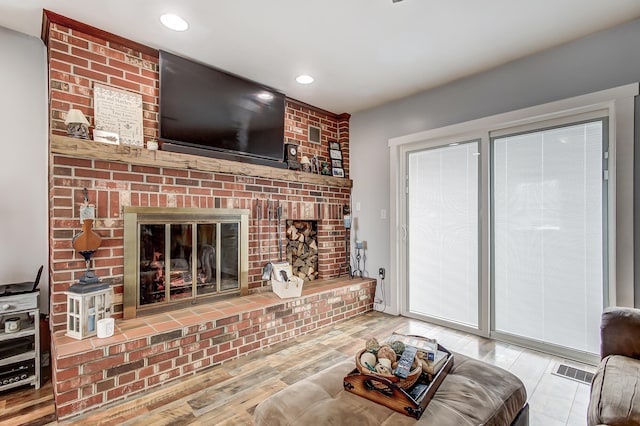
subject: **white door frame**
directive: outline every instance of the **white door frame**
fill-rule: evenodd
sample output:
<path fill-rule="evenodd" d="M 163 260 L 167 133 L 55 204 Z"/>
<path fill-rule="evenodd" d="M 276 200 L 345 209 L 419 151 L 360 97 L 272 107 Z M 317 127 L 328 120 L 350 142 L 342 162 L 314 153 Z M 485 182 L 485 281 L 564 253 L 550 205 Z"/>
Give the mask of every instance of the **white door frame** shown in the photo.
<path fill-rule="evenodd" d="M 390 192 L 391 200 L 390 223 L 390 242 L 392 249 L 389 274 L 391 291 L 389 304 L 384 312 L 407 315 L 406 272 L 403 268 L 406 251 L 405 239 L 406 225 L 406 180 L 405 159 L 408 151 L 415 150 L 417 146 L 438 146 L 450 142 L 465 140 L 480 139 L 481 165 L 481 192 L 480 213 L 481 243 L 480 270 L 481 278 L 479 316 L 479 330 L 460 327 L 460 329 L 485 336 L 489 335 L 489 247 L 489 172 L 489 131 L 603 109 L 609 111 L 609 149 L 610 153 L 608 199 L 609 305 L 614 306 L 634 306 L 633 204 L 634 110 L 634 96 L 638 96 L 638 82 L 627 85 L 462 123 L 390 139 Z"/>

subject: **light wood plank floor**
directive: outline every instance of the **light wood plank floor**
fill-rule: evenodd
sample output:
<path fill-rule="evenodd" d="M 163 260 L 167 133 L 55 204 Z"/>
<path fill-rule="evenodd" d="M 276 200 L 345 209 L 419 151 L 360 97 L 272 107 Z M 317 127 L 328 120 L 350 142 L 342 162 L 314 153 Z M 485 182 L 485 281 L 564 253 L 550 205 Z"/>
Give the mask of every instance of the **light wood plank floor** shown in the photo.
<path fill-rule="evenodd" d="M 364 315 L 274 346 L 269 349 L 215 367 L 192 378 L 171 383 L 161 389 L 113 406 L 94 411 L 68 421 L 52 422 L 53 405 L 50 380 L 40 391 L 25 389 L 16 392 L 0 395 L 0 425 L 145 425 L 251 425 L 255 406 L 270 395 L 287 386 L 345 359 L 351 359 L 369 337 L 383 339 L 393 331 L 434 337 L 447 348 L 507 369 L 520 377 L 526 386 L 530 407 L 531 426 L 585 425 L 589 391 L 588 385 L 550 374 L 560 362 L 592 372 L 595 368 L 508 344 L 486 339 L 411 319 L 372 312 Z"/>

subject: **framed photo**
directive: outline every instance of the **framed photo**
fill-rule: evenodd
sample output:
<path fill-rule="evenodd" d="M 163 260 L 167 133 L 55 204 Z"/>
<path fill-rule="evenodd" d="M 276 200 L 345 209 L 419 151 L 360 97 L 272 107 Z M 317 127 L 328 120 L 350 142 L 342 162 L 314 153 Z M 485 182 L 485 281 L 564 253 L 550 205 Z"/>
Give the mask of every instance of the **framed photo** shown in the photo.
<path fill-rule="evenodd" d="M 119 143 L 123 145 L 130 145 L 140 147 L 144 147 L 143 129 L 143 108 L 142 95 L 97 83 L 94 83 L 94 118 L 95 122 L 94 131 L 94 141 L 95 139 L 95 129 L 118 134 Z"/>
<path fill-rule="evenodd" d="M 332 160 L 332 167 L 337 168 L 343 168 L 342 161 L 343 160 Z"/>
<path fill-rule="evenodd" d="M 331 149 L 329 151 L 330 157 L 332 160 L 339 159 L 337 160 L 342 160 L 342 154 L 340 150 L 335 150 Z"/>
<path fill-rule="evenodd" d="M 331 164 L 328 162 L 325 161 L 321 162 L 321 167 L 320 172 L 322 175 L 326 175 L 330 176 L 332 175 Z"/>
<path fill-rule="evenodd" d="M 336 177 L 344 177 L 344 172 L 343 168 L 338 168 L 334 167 L 333 169 L 332 167 L 332 175 Z"/>
<path fill-rule="evenodd" d="M 338 142 L 334 141 L 329 141 L 329 149 L 332 150 L 340 150 L 340 144 Z"/>

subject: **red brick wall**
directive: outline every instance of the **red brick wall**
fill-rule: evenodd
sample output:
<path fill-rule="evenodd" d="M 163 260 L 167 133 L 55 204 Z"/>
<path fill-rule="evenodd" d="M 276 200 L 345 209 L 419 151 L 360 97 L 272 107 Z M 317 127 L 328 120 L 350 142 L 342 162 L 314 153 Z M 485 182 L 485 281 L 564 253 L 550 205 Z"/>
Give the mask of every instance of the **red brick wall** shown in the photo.
<path fill-rule="evenodd" d="M 63 292 L 81 276 L 85 268 L 84 260 L 72 249 L 72 237 L 80 231 L 79 212 L 83 188 L 89 189 L 89 200 L 97 206 L 95 228 L 102 238 L 102 246 L 94 256 L 93 267 L 102 279 L 114 284 L 116 318 L 121 317 L 123 284 L 123 229 L 122 210 L 124 206 L 228 208 L 252 209 L 250 237 L 249 286 L 254 290 L 263 285 L 260 276 L 263 262 L 267 259 L 267 219 L 261 225 L 262 257 L 259 252 L 254 200 L 271 198 L 282 203 L 285 218 L 319 219 L 321 232 L 324 237 L 320 246 L 320 278 L 335 277 L 345 268 L 345 235 L 342 226 L 342 205 L 350 203 L 350 189 L 346 188 L 166 167 L 150 167 L 119 162 L 52 154 L 50 164 L 50 223 L 51 325 L 55 331 L 65 327 L 66 297 Z M 50 93 L 50 124 L 52 133 L 66 135 L 65 116 L 70 108 L 81 109 L 93 126 L 93 84 L 100 83 L 142 94 L 145 142 L 158 137 L 158 100 L 159 94 L 158 57 L 55 23 L 50 23 L 47 42 L 49 58 Z M 337 116 L 288 100 L 286 108 L 285 130 L 286 141 L 300 145 L 301 155 L 318 156 L 319 161 L 328 161 L 328 140 L 340 141 L 343 153 L 345 172 L 348 176 L 348 115 Z M 320 127 L 322 136 L 321 144 L 309 143 L 308 138 L 308 124 Z M 303 215 L 308 211 L 321 213 L 321 217 Z M 274 260 L 278 253 L 274 242 L 271 256 Z M 275 222 L 271 235 L 276 235 Z"/>

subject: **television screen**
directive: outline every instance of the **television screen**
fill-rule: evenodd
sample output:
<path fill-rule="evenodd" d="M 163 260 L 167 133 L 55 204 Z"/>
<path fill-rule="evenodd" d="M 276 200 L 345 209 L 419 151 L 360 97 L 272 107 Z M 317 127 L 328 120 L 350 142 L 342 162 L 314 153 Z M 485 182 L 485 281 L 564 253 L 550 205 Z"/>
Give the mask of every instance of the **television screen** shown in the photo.
<path fill-rule="evenodd" d="M 168 144 L 170 150 L 189 152 L 182 149 L 171 149 L 172 145 L 196 148 L 195 153 L 202 153 L 202 149 L 215 152 L 231 154 L 230 159 L 280 166 L 284 159 L 284 132 L 285 96 L 273 89 L 214 68 L 175 55 L 164 51 L 160 51 L 160 138 Z M 266 161 L 251 161 L 250 158 L 261 159 Z"/>

